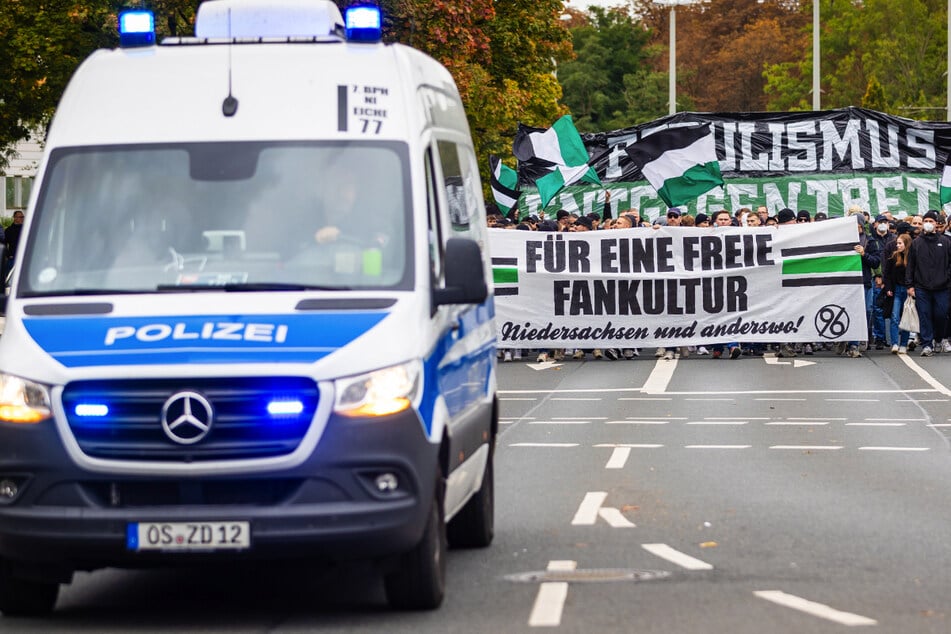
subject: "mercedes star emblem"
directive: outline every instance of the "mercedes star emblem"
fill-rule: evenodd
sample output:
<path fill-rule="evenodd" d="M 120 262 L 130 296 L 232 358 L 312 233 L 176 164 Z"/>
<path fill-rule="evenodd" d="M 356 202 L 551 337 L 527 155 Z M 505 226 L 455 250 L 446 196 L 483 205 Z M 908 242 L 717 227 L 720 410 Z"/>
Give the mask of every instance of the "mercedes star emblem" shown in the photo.
<path fill-rule="evenodd" d="M 186 445 L 197 443 L 209 433 L 213 422 L 213 410 L 211 405 L 205 397 L 195 391 L 183 391 L 172 395 L 164 404 L 162 410 L 162 427 L 167 437 L 175 443 Z"/>

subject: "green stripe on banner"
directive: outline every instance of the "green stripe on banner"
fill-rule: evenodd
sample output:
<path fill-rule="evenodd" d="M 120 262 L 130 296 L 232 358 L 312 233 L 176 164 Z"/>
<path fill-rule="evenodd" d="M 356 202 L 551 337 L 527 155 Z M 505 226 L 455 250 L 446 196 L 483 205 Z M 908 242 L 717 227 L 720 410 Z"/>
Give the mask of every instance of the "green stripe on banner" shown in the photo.
<path fill-rule="evenodd" d="M 717 162 L 695 165 L 678 177 L 666 179 L 664 185 L 658 193 L 661 197 L 671 201 L 672 206 L 680 205 L 697 198 L 711 189 L 722 184 L 722 178 Z"/>
<path fill-rule="evenodd" d="M 493 268 L 493 279 L 495 284 L 514 283 L 518 283 L 518 268 L 497 268 Z"/>
<path fill-rule="evenodd" d="M 845 272 L 862 271 L 861 257 L 856 254 L 847 256 L 827 256 L 783 261 L 782 272 L 785 275 L 810 274 Z"/>

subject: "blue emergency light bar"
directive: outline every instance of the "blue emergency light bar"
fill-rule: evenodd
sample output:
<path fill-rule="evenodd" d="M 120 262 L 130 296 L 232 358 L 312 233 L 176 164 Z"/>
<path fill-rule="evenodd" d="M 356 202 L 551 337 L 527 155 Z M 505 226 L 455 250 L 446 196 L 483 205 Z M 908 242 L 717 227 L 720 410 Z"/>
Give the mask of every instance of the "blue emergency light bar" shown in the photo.
<path fill-rule="evenodd" d="M 345 12 L 345 31 L 347 40 L 358 42 L 379 42 L 382 38 L 382 25 L 381 14 L 379 6 L 366 4 L 359 4 L 347 8 Z"/>
<path fill-rule="evenodd" d="M 155 43 L 155 37 L 154 14 L 147 10 L 129 10 L 121 12 L 118 17 L 118 24 L 120 44 L 121 48 L 128 48 L 150 46 Z"/>

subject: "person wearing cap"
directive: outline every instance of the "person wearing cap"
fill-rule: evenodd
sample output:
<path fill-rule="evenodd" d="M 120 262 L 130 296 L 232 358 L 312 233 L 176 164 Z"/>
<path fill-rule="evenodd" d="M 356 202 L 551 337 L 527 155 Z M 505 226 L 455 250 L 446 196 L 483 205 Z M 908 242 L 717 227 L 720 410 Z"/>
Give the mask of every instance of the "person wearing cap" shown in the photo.
<path fill-rule="evenodd" d="M 913 241 L 909 250 L 906 267 L 906 284 L 908 295 L 914 298 L 919 318 L 919 334 L 922 347 L 921 356 L 926 357 L 932 356 L 936 350 L 940 352 L 951 352 L 951 345 L 946 338 L 949 306 L 949 284 L 951 284 L 951 237 L 936 232 L 938 213 L 934 210 L 929 210 L 922 218 L 922 231 L 920 236 Z"/>
<path fill-rule="evenodd" d="M 777 223 L 780 225 L 789 225 L 796 224 L 797 220 L 796 212 L 789 208 L 782 208 L 778 213 L 776 217 Z"/>
<path fill-rule="evenodd" d="M 710 227 L 710 218 L 706 214 L 702 213 L 698 213 L 695 218 L 695 227 Z"/>
<path fill-rule="evenodd" d="M 666 216 L 668 226 L 680 226 L 682 213 L 679 208 L 672 208 L 668 210 Z"/>
<path fill-rule="evenodd" d="M 802 209 L 797 212 L 796 217 L 796 223 L 807 223 L 812 222 L 812 218 L 807 210 Z"/>
<path fill-rule="evenodd" d="M 824 212 L 816 212 L 816 213 L 814 217 L 814 222 L 816 222 L 823 221 L 828 219 L 828 215 Z"/>

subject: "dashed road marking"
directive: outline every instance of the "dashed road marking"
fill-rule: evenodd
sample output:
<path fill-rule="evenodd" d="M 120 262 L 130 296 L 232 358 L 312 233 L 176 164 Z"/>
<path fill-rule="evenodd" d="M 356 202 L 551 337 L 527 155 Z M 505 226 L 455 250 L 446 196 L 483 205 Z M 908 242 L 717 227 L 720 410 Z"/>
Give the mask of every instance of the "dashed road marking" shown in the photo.
<path fill-rule="evenodd" d="M 712 570 L 714 567 L 710 564 L 676 550 L 666 544 L 660 543 L 654 543 L 652 544 L 642 544 L 642 548 L 654 555 L 688 570 Z"/>
<path fill-rule="evenodd" d="M 851 423 L 846 423 L 845 426 L 875 427 L 902 427 L 906 426 L 906 423 L 900 422 L 855 422 Z"/>
<path fill-rule="evenodd" d="M 531 425 L 587 425 L 591 423 L 591 421 L 583 420 L 543 420 L 539 421 L 532 421 L 527 424 Z"/>
<path fill-rule="evenodd" d="M 769 447 L 770 449 L 785 450 L 839 450 L 843 449 L 843 446 L 833 445 L 826 446 L 814 445 L 775 445 Z"/>
<path fill-rule="evenodd" d="M 861 451 L 904 451 L 915 452 L 928 451 L 931 449 L 927 447 L 900 447 L 878 446 L 863 446 L 858 448 Z"/>
<path fill-rule="evenodd" d="M 560 625 L 569 585 L 567 582 L 542 582 L 539 588 L 528 623 L 532 627 L 556 627 Z M 554 560 L 549 562 L 547 570 L 552 571 L 571 571 L 576 569 L 577 562 L 568 560 Z"/>
<path fill-rule="evenodd" d="M 831 424 L 827 421 L 778 421 L 776 422 L 769 422 L 764 424 L 768 426 L 825 426 Z"/>
<path fill-rule="evenodd" d="M 749 421 L 725 420 L 705 420 L 701 421 L 692 421 L 685 423 L 688 425 L 705 425 L 714 426 L 718 425 L 733 426 L 738 426 L 747 425 Z"/>
<path fill-rule="evenodd" d="M 832 621 L 843 625 L 850 626 L 877 625 L 877 621 L 863 616 L 834 609 L 826 605 L 807 600 L 778 590 L 754 591 L 754 595 L 782 606 L 798 610 L 814 616 Z"/>
<path fill-rule="evenodd" d="M 523 447 L 546 448 L 570 448 L 579 446 L 579 443 L 541 443 L 524 442 L 520 443 L 513 443 L 508 446 L 513 447 Z"/>

